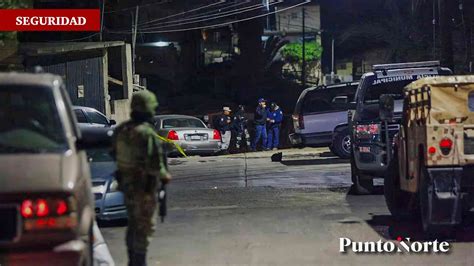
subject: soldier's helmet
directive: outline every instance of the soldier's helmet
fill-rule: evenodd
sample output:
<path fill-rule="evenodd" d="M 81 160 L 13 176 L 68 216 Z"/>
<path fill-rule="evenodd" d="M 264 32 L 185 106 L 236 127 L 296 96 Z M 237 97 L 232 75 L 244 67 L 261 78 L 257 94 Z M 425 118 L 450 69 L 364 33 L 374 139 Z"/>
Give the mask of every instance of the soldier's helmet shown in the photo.
<path fill-rule="evenodd" d="M 133 94 L 132 100 L 131 103 L 131 108 L 132 112 L 149 113 L 147 114 L 155 115 L 155 111 L 158 106 L 158 102 L 156 97 L 155 94 L 150 91 L 146 90 L 144 90 Z"/>

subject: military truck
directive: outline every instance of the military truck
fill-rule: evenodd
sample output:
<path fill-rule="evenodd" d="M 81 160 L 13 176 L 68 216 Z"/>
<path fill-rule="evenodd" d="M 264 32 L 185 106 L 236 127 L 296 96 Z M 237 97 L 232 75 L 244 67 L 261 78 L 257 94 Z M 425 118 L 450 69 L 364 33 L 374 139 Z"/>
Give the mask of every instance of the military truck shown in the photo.
<path fill-rule="evenodd" d="M 451 228 L 461 222 L 463 210 L 468 210 L 473 206 L 474 184 L 474 76 L 446 76 L 425 78 L 412 83 L 404 89 L 402 120 L 399 133 L 395 136 L 393 150 L 393 158 L 390 163 L 384 179 L 384 187 L 386 203 L 393 216 L 397 218 L 404 218 L 420 213 L 423 229 L 427 233 L 437 232 L 442 228 Z M 390 118 L 390 113 L 393 113 L 393 98 L 385 97 L 380 116 Z"/>

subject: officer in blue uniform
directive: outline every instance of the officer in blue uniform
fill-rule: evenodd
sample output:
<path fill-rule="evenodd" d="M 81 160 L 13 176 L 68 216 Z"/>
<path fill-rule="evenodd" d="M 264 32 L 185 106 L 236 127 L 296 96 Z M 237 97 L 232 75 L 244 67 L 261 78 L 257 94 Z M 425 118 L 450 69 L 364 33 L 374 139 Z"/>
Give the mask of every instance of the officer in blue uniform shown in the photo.
<path fill-rule="evenodd" d="M 279 139 L 281 124 L 283 120 L 283 113 L 279 106 L 275 103 L 271 103 L 270 109 L 268 117 L 268 136 L 266 148 L 270 150 L 273 149 L 278 149 L 279 145 Z"/>
<path fill-rule="evenodd" d="M 268 115 L 266 107 L 266 102 L 264 98 L 260 98 L 258 101 L 258 105 L 255 112 L 254 122 L 255 124 L 255 137 L 251 147 L 252 151 L 256 151 L 256 148 L 258 143 L 262 138 L 262 145 L 265 149 L 266 148 L 267 140 L 267 133 L 266 129 L 267 115 Z"/>

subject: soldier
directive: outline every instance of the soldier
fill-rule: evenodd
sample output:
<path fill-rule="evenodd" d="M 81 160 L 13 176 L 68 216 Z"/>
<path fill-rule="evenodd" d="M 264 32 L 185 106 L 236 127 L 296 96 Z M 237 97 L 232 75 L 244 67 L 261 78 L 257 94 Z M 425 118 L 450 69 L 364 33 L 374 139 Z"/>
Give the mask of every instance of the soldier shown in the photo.
<path fill-rule="evenodd" d="M 154 94 L 145 90 L 134 94 L 131 103 L 131 119 L 117 127 L 114 134 L 113 150 L 112 152 L 117 162 L 118 171 L 117 176 L 120 190 L 124 193 L 128 216 L 128 225 L 126 239 L 130 266 L 141 266 L 146 265 L 146 253 L 155 227 L 157 208 L 157 194 L 159 179 L 165 184 L 170 181 L 171 176 L 167 170 L 161 142 L 156 136 L 152 120 L 158 103 Z"/>

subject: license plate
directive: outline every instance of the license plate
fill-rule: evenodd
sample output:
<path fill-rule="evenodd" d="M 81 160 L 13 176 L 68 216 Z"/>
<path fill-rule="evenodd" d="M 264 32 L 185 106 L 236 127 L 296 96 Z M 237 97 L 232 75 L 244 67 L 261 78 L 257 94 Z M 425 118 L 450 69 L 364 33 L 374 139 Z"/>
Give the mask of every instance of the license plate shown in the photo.
<path fill-rule="evenodd" d="M 364 153 L 370 153 L 370 147 L 359 147 L 359 152 Z"/>
<path fill-rule="evenodd" d="M 201 140 L 201 136 L 191 136 L 191 140 Z"/>

